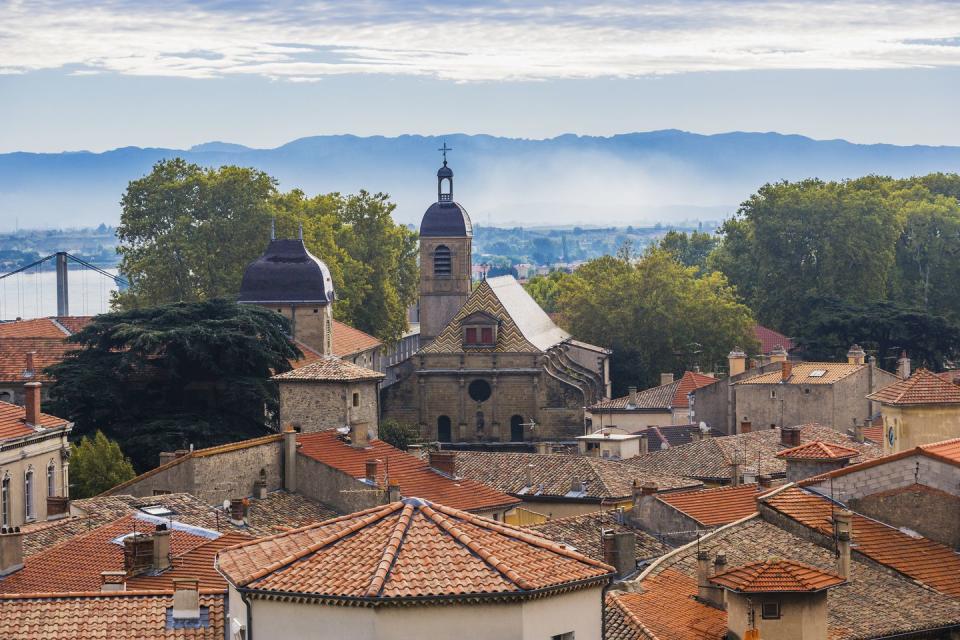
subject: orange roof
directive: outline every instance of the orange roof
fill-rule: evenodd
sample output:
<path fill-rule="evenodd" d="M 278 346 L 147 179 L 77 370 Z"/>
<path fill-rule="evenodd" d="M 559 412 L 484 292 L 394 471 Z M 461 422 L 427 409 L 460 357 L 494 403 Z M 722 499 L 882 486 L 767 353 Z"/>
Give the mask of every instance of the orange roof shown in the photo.
<path fill-rule="evenodd" d="M 837 586 L 847 581 L 842 577 L 796 561 L 781 559 L 771 559 L 766 561 L 753 563 L 725 571 L 710 578 L 710 582 L 735 591 L 749 593 L 776 592 L 814 592 Z"/>
<path fill-rule="evenodd" d="M 688 394 L 700 388 L 717 382 L 716 378 L 696 372 L 690 371 L 685 371 L 676 390 L 672 403 L 672 409 L 689 407 L 689 403 Z"/>
<path fill-rule="evenodd" d="M 945 404 L 960 404 L 960 385 L 945 380 L 926 369 L 920 368 L 908 379 L 899 381 L 867 396 L 869 399 L 878 401 L 884 404 L 897 406 L 912 405 Z"/>
<path fill-rule="evenodd" d="M 58 316 L 53 319 L 66 329 L 71 334 L 77 333 L 85 328 L 90 323 L 94 316 Z"/>
<path fill-rule="evenodd" d="M 779 346 L 784 348 L 788 352 L 792 351 L 794 347 L 792 339 L 776 331 L 758 324 L 754 326 L 754 333 L 757 340 L 760 344 L 762 354 L 769 354 Z"/>
<path fill-rule="evenodd" d="M 927 457 L 956 466 L 960 466 L 960 438 L 923 445 L 885 456 L 875 458 L 839 469 L 817 475 L 799 482 L 799 486 L 807 486 L 817 484 L 827 478 L 841 476 L 860 471 L 865 469 L 912 456 L 919 455 Z"/>
<path fill-rule="evenodd" d="M 706 526 L 716 526 L 730 523 L 757 512 L 756 497 L 762 493 L 759 485 L 750 483 L 734 487 L 723 487 L 687 492 L 658 495 L 657 499 L 671 506 Z"/>
<path fill-rule="evenodd" d="M 641 583 L 643 590 L 636 592 L 609 592 L 606 602 L 607 609 L 621 613 L 624 623 L 632 632 L 609 634 L 619 638 L 639 638 L 648 637 L 675 640 L 718 640 L 724 637 L 727 631 L 727 617 L 725 611 L 704 604 L 694 599 L 698 592 L 695 580 L 673 569 L 668 569 L 655 576 L 648 577 Z M 608 631 L 612 626 L 608 617 Z"/>
<path fill-rule="evenodd" d="M 47 338 L 56 338 L 62 340 L 69 335 L 69 331 L 50 318 L 35 318 L 37 319 L 21 320 L 0 323 L 0 337 L 24 337 Z"/>
<path fill-rule="evenodd" d="M 882 523 L 854 513 L 852 520 L 852 539 L 856 551 L 876 562 L 884 565 L 950 596 L 960 597 L 960 557 L 950 548 L 922 537 L 915 537 Z M 766 504 L 777 511 L 826 536 L 833 536 L 832 514 L 837 507 L 826 498 L 796 487 L 791 487 L 764 500 Z"/>
<path fill-rule="evenodd" d="M 832 384 L 852 374 L 858 370 L 869 365 L 823 362 L 801 362 L 792 364 L 791 374 L 786 383 L 791 384 Z M 766 373 L 735 383 L 741 385 L 768 384 L 780 384 L 782 380 L 782 371 L 778 370 Z"/>
<path fill-rule="evenodd" d="M 355 448 L 341 440 L 337 431 L 323 431 L 298 435 L 299 453 L 357 478 L 365 477 L 367 460 L 379 460 L 383 462 L 380 468 L 382 473 L 389 472 L 390 480 L 398 482 L 402 496 L 416 496 L 456 508 L 473 511 L 491 509 L 519 504 L 520 500 L 473 480 L 461 478 L 453 479 L 432 469 L 426 461 L 402 451 L 380 440 L 374 439 L 363 449 Z"/>
<path fill-rule="evenodd" d="M 322 381 L 343 382 L 369 380 L 377 380 L 385 377 L 384 374 L 339 358 L 335 356 L 322 356 L 318 355 L 312 363 L 302 364 L 298 361 L 295 368 L 272 377 L 273 380 L 286 381 L 303 381 L 307 382 L 316 381 Z"/>
<path fill-rule="evenodd" d="M 50 379 L 42 373 L 46 367 L 61 362 L 69 351 L 77 349 L 76 345 L 66 343 L 62 334 L 60 338 L 38 337 L 0 337 L 0 381 L 12 382 L 45 381 Z M 34 367 L 35 375 L 32 377 L 24 376 L 27 352 L 35 352 L 34 359 Z"/>
<path fill-rule="evenodd" d="M 0 441 L 39 433 L 36 429 L 26 424 L 24 407 L 0 401 Z M 54 429 L 66 426 L 69 421 L 47 414 L 41 413 L 40 426 L 45 429 Z"/>
<path fill-rule="evenodd" d="M 332 354 L 339 357 L 345 357 L 382 346 L 382 342 L 375 337 L 334 319 L 332 329 Z"/>
<path fill-rule="evenodd" d="M 22 640 L 78 639 L 145 640 L 221 640 L 224 636 L 224 596 L 219 594 L 200 594 L 201 618 L 196 626 L 170 623 L 167 615 L 173 604 L 172 593 L 129 592 L 91 593 L 80 594 L 37 594 L 0 598 L 0 637 Z"/>
<path fill-rule="evenodd" d="M 878 426 L 863 427 L 863 433 L 865 438 L 873 442 L 882 443 L 883 439 L 883 425 L 876 425 Z"/>
<path fill-rule="evenodd" d="M 836 444 L 815 440 L 777 453 L 776 457 L 785 459 L 836 460 L 840 460 L 859 456 L 861 452 L 855 449 Z"/>
<path fill-rule="evenodd" d="M 341 601 L 375 603 L 407 598 L 444 599 L 467 597 L 521 596 L 547 589 L 568 589 L 601 584 L 610 578 L 613 568 L 527 531 L 417 498 L 406 499 L 226 549 L 219 554 L 217 566 L 233 584 L 253 590 L 305 594 Z"/>

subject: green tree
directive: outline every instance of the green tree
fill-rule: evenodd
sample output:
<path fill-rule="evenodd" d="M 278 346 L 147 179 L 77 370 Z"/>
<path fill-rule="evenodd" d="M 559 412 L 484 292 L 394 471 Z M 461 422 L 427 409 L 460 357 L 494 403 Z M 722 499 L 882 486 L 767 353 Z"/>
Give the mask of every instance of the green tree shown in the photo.
<path fill-rule="evenodd" d="M 527 292 L 547 313 L 553 313 L 558 311 L 557 304 L 557 297 L 560 291 L 560 284 L 569 274 L 562 271 L 553 271 L 546 275 L 542 276 L 535 276 L 529 279 L 525 286 Z"/>
<path fill-rule="evenodd" d="M 112 487 L 134 477 L 135 473 L 130 461 L 123 453 L 118 443 L 107 438 L 101 431 L 97 430 L 92 438 L 84 436 L 79 442 L 72 445 L 70 463 L 71 497 L 75 499 L 89 498 L 100 494 Z"/>
<path fill-rule="evenodd" d="M 714 250 L 718 243 L 717 237 L 712 234 L 696 231 L 689 234 L 685 232 L 671 230 L 659 241 L 658 246 L 672 255 L 682 264 L 689 267 L 696 267 L 700 273 L 707 269 L 707 259 L 710 253 Z"/>
<path fill-rule="evenodd" d="M 270 380 L 271 374 L 290 370 L 289 360 L 302 355 L 286 336 L 290 325 L 281 315 L 259 307 L 216 299 L 193 303 L 179 303 L 96 316 L 86 328 L 67 339 L 79 347 L 47 371 L 54 381 L 51 390 L 52 412 L 75 421 L 75 435 L 93 435 L 98 429 L 119 442 L 139 471 L 155 466 L 157 452 L 194 445 L 200 448 L 262 435 L 276 428 L 275 419 L 278 407 L 276 384 Z"/>
<path fill-rule="evenodd" d="M 666 251 L 652 247 L 637 261 L 608 256 L 588 262 L 571 275 L 561 280 L 557 305 L 571 332 L 580 339 L 609 347 L 614 351 L 611 366 L 616 393 L 623 393 L 629 385 L 652 386 L 657 383 L 661 372 L 675 372 L 697 365 L 709 370 L 723 362 L 733 346 L 754 349 L 753 320 L 749 309 L 738 301 L 734 291 L 722 274 L 712 272 L 698 277 L 695 268 L 682 266 Z"/>
<path fill-rule="evenodd" d="M 394 419 L 386 419 L 381 422 L 379 426 L 379 439 L 401 450 L 406 451 L 410 445 L 420 441 L 420 430 L 414 425 L 402 423 Z"/>

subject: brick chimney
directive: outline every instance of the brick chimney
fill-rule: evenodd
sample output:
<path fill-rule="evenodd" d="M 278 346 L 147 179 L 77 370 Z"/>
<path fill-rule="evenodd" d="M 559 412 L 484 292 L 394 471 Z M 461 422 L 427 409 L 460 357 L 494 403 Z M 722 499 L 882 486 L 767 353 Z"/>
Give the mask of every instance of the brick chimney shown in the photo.
<path fill-rule="evenodd" d="M 629 400 L 629 405 L 633 407 L 637 407 L 639 402 L 638 395 L 638 390 L 636 386 L 631 386 L 628 388 Z"/>
<path fill-rule="evenodd" d="M 153 552 L 152 567 L 154 570 L 161 571 L 168 569 L 171 565 L 171 531 L 166 524 L 158 524 L 153 534 Z"/>
<path fill-rule="evenodd" d="M 103 571 L 101 574 L 101 592 L 112 592 L 125 591 L 127 574 L 123 571 Z"/>
<path fill-rule="evenodd" d="M 770 363 L 779 362 L 786 362 L 788 358 L 788 354 L 783 345 L 778 343 L 770 353 Z"/>
<path fill-rule="evenodd" d="M 229 519 L 231 523 L 237 526 L 243 526 L 245 523 L 246 509 L 245 500 L 242 498 L 230 498 Z"/>
<path fill-rule="evenodd" d="M 711 572 L 711 565 L 709 553 L 706 551 L 699 551 L 696 556 L 697 562 L 697 582 L 698 590 L 697 599 L 703 603 L 718 608 L 723 608 L 723 598 L 722 591 L 710 583 L 710 578 L 715 574 Z M 723 562 L 725 566 L 726 561 L 725 556 L 723 556 Z"/>
<path fill-rule="evenodd" d="M 864 426 L 866 425 L 861 425 L 859 420 L 857 418 L 853 418 L 853 439 L 859 443 L 863 443 L 865 438 L 864 433 Z M 868 419 L 866 421 L 872 424 L 872 420 Z"/>
<path fill-rule="evenodd" d="M 431 451 L 429 454 L 429 465 L 434 469 L 451 477 L 456 477 L 456 452 L 452 451 Z"/>
<path fill-rule="evenodd" d="M 728 355 L 728 366 L 729 376 L 735 376 L 744 373 L 746 369 L 746 364 L 747 356 L 739 347 L 735 347 Z"/>
<path fill-rule="evenodd" d="M 124 569 L 127 575 L 135 575 L 151 569 L 154 559 L 154 539 L 151 534 L 135 533 L 123 539 L 124 545 Z"/>
<path fill-rule="evenodd" d="M 350 432 L 351 446 L 355 448 L 366 448 L 369 444 L 369 423 L 364 421 L 364 422 L 353 421 L 350 425 Z"/>
<path fill-rule="evenodd" d="M 909 378 L 911 374 L 911 362 L 905 350 L 901 352 L 901 353 L 897 363 L 897 374 L 903 379 Z"/>
<path fill-rule="evenodd" d="M 837 574 L 846 579 L 850 580 L 851 564 L 852 517 L 852 512 L 844 509 L 841 509 L 834 513 L 833 519 L 837 534 Z"/>
<path fill-rule="evenodd" d="M 533 477 L 534 465 L 529 463 L 525 467 L 525 487 L 533 487 Z"/>
<path fill-rule="evenodd" d="M 799 446 L 801 443 L 801 428 L 798 426 L 793 426 L 789 427 L 781 427 L 781 445 L 788 448 Z"/>
<path fill-rule="evenodd" d="M 761 488 L 770 488 L 772 485 L 772 480 L 771 476 L 765 474 L 761 474 L 758 478 L 758 483 Z"/>
<path fill-rule="evenodd" d="M 36 427 L 40 425 L 41 407 L 41 383 L 37 382 L 29 382 L 24 384 L 25 410 L 25 422 L 29 425 Z"/>
<path fill-rule="evenodd" d="M 373 484 L 377 483 L 378 470 L 380 461 L 377 459 L 372 459 L 365 462 L 365 479 Z"/>
<path fill-rule="evenodd" d="M 35 363 L 35 351 L 30 351 L 25 354 L 25 366 L 23 372 L 23 378 L 27 379 L 31 379 L 36 376 Z"/>
<path fill-rule="evenodd" d="M 552 454 L 552 446 L 550 442 L 535 442 L 536 453 L 544 455 L 548 454 Z"/>
<path fill-rule="evenodd" d="M 570 489 L 571 492 L 581 492 L 585 490 L 584 484 L 579 476 L 574 476 L 571 478 Z"/>
<path fill-rule="evenodd" d="M 741 484 L 741 477 L 740 462 L 736 460 L 732 460 L 730 463 L 731 481 L 731 486 L 736 487 Z"/>
<path fill-rule="evenodd" d="M 603 561 L 615 568 L 617 577 L 622 578 L 628 576 L 636 571 L 636 535 L 631 532 L 615 532 L 611 530 L 602 530 L 602 543 Z"/>
<path fill-rule="evenodd" d="M 176 620 L 199 620 L 200 614 L 199 581 L 197 578 L 173 578 L 173 584 L 174 592 L 172 617 Z"/>
<path fill-rule="evenodd" d="M 297 433 L 292 425 L 288 425 L 283 432 L 283 459 L 284 489 L 292 493 L 296 492 L 297 488 L 296 460 L 297 448 Z"/>
<path fill-rule="evenodd" d="M 743 434 L 752 432 L 752 421 L 741 421 L 740 425 L 740 429 L 739 433 Z"/>
<path fill-rule="evenodd" d="M 22 534 L 19 527 L 2 527 L 0 530 L 0 576 L 6 576 L 24 567 L 24 554 L 23 549 Z"/>
<path fill-rule="evenodd" d="M 639 443 L 639 451 L 640 455 L 646 455 L 649 451 L 649 442 L 648 435 L 646 432 L 642 432 L 638 435 L 640 436 Z"/>
<path fill-rule="evenodd" d="M 861 365 L 865 364 L 866 358 L 866 352 L 857 344 L 853 344 L 850 348 L 847 354 L 847 360 L 848 364 Z"/>
<path fill-rule="evenodd" d="M 670 384 L 674 382 L 674 373 L 660 373 L 660 386 Z"/>
<path fill-rule="evenodd" d="M 401 500 L 401 492 L 400 487 L 398 481 L 391 479 L 389 481 L 387 493 L 388 495 L 388 500 L 390 503 L 397 502 Z"/>
<path fill-rule="evenodd" d="M 790 378 L 792 374 L 792 363 L 785 360 L 780 363 L 781 365 L 781 382 L 786 383 Z"/>

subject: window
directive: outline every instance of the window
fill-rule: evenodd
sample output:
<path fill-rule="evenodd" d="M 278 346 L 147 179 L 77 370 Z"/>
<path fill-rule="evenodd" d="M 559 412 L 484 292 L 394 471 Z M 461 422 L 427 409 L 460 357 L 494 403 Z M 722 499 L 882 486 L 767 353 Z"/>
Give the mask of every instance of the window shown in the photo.
<path fill-rule="evenodd" d="M 438 245 L 434 251 L 434 276 L 447 276 L 451 274 L 451 251 L 446 245 Z"/>
<path fill-rule="evenodd" d="M 490 398 L 492 392 L 490 384 L 486 381 L 481 379 L 478 379 L 471 382 L 468 387 L 469 396 L 476 402 L 483 402 Z"/>
<path fill-rule="evenodd" d="M 27 520 L 31 520 L 35 518 L 34 498 L 34 473 L 32 469 L 28 469 L 25 475 L 24 483 L 25 511 L 25 517 Z"/>
<path fill-rule="evenodd" d="M 822 369 L 818 369 L 814 370 L 809 373 L 809 377 L 814 378 L 818 378 L 822 377 L 826 375 L 827 371 Z"/>
<path fill-rule="evenodd" d="M 438 441 L 443 442 L 451 442 L 452 438 L 451 419 L 447 416 L 443 415 L 438 417 L 437 423 L 438 435 Z"/>
<path fill-rule="evenodd" d="M 496 346 L 496 337 L 495 326 L 491 325 L 464 325 L 464 336 L 463 341 L 465 345 L 472 345 L 488 347 Z"/>
<path fill-rule="evenodd" d="M 761 615 L 762 619 L 780 619 L 781 615 L 780 610 L 780 603 L 776 601 L 771 602 L 765 602 L 762 604 Z"/>
<path fill-rule="evenodd" d="M 776 399 L 777 395 L 775 390 L 771 390 L 770 393 L 770 398 L 772 399 Z"/>
<path fill-rule="evenodd" d="M 477 333 L 477 328 L 473 327 L 468 327 L 465 331 L 465 344 L 478 344 Z"/>
<path fill-rule="evenodd" d="M 355 407 L 359 407 L 360 401 L 360 397 L 359 393 L 353 393 L 352 396 L 352 406 Z"/>
<path fill-rule="evenodd" d="M 565 633 L 553 635 L 551 636 L 551 640 L 575 640 L 575 632 L 571 631 Z"/>
<path fill-rule="evenodd" d="M 3 478 L 2 483 L 0 486 L 0 525 L 7 526 L 11 525 L 10 510 L 10 477 L 7 473 Z"/>
<path fill-rule="evenodd" d="M 47 468 L 47 493 L 48 497 L 53 497 L 57 496 L 56 483 L 56 478 L 55 465 L 53 461 L 50 461 Z"/>
<path fill-rule="evenodd" d="M 493 344 L 493 331 L 492 327 L 481 327 L 481 342 L 484 344 Z"/>

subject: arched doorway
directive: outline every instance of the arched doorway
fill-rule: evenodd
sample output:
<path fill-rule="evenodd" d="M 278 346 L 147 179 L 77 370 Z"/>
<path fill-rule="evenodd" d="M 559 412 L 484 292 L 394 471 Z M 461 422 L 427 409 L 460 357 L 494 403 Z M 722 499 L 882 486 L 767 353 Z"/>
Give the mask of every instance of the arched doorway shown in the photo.
<path fill-rule="evenodd" d="M 523 416 L 517 415 L 513 415 L 510 420 L 510 440 L 514 442 L 522 442 L 524 439 L 523 424 L 524 420 Z"/>
<path fill-rule="evenodd" d="M 437 423 L 437 439 L 441 442 L 452 442 L 451 422 L 450 418 L 446 415 L 438 416 Z"/>

